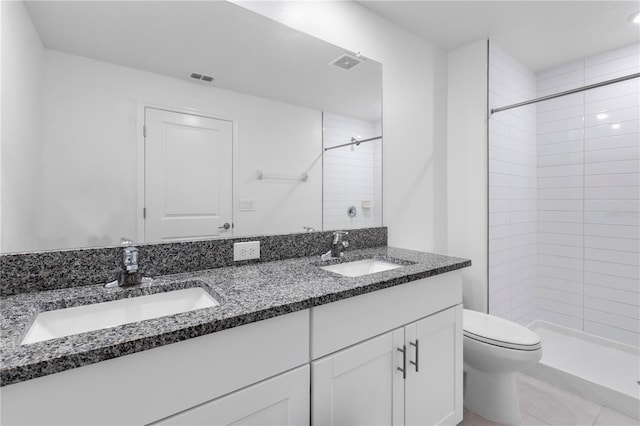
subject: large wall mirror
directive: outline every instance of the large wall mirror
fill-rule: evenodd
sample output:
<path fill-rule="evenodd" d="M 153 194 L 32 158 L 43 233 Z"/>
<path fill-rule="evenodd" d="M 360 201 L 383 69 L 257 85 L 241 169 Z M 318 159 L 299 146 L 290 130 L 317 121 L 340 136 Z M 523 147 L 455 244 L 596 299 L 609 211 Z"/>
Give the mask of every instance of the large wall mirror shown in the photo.
<path fill-rule="evenodd" d="M 233 4 L 219 1 L 69 1 L 2 2 L 2 32 L 1 249 L 2 253 L 118 245 L 123 236 L 139 242 L 161 242 L 295 232 L 381 225 L 381 139 L 335 148 L 346 143 L 381 136 L 381 64 L 292 29 Z"/>

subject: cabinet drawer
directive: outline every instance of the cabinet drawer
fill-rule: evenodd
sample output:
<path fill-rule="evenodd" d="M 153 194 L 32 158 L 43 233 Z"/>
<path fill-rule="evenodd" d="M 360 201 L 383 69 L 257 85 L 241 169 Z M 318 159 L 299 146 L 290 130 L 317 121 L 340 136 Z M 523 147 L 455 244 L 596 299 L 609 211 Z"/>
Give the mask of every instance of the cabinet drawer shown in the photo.
<path fill-rule="evenodd" d="M 232 425 L 258 425 L 303 426 L 309 424 L 310 386 L 310 371 L 309 364 L 299 368 L 275 377 L 186 411 L 154 425 L 161 426 Z"/>
<path fill-rule="evenodd" d="M 462 302 L 462 277 L 459 270 L 396 286 L 313 308 L 311 312 L 311 351 L 312 359 L 316 359 L 367 339 L 373 337 Z"/>

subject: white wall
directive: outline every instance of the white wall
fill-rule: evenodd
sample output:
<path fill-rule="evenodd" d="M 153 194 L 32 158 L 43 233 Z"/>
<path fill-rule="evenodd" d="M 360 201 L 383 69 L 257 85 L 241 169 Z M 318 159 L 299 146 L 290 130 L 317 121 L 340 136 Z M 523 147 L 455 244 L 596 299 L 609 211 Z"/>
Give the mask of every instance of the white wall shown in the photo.
<path fill-rule="evenodd" d="M 138 112 L 139 102 L 160 106 L 191 109 L 214 117 L 234 120 L 234 158 L 234 211 L 235 235 L 249 235 L 286 232 L 304 226 L 321 227 L 321 146 L 321 112 L 180 80 L 46 49 L 45 57 L 43 126 L 45 142 L 43 176 L 44 186 L 43 215 L 39 221 L 39 248 L 53 248 L 117 244 L 121 235 L 135 239 L 137 210 L 136 197 L 136 148 L 139 129 Z M 257 180 L 257 169 L 265 173 L 295 175 L 305 172 L 310 176 L 307 182 Z M 238 199 L 254 199 L 255 212 L 239 212 Z"/>
<path fill-rule="evenodd" d="M 381 195 L 382 141 L 376 140 L 365 143 L 338 148 L 324 152 L 323 159 L 323 230 L 349 229 L 382 226 L 382 199 Z M 380 122 L 369 122 L 341 115 L 323 112 L 323 147 L 327 148 L 351 142 L 352 136 L 360 140 L 380 136 L 381 132 Z M 350 217 L 347 213 L 349 206 L 356 207 L 356 217 Z M 362 206 L 369 205 L 369 209 Z"/>
<path fill-rule="evenodd" d="M 541 103 L 538 107 L 538 179 L 540 275 L 538 293 L 539 315 L 542 319 L 637 346 L 640 340 L 640 82 L 636 79 Z M 640 72 L 640 45 L 634 44 L 543 72 L 538 75 L 538 96 L 634 73 Z"/>
<path fill-rule="evenodd" d="M 35 214 L 41 208 L 38 203 L 41 181 L 41 106 L 42 94 L 43 48 L 38 35 L 22 2 L 12 2 L 0 1 L 2 41 L 1 45 L 2 59 L 2 102 L 0 159 L 1 157 L 0 191 L 1 197 L 0 204 L 2 212 L 0 227 L 1 252 L 30 250 L 33 246 L 34 236 Z"/>
<path fill-rule="evenodd" d="M 446 171 L 446 55 L 429 43 L 371 12 L 354 2 L 271 2 L 237 1 L 235 3 L 326 41 L 356 52 L 383 64 L 383 194 L 384 198 L 383 215 L 384 224 L 389 227 L 388 245 L 420 250 L 444 252 L 447 248 Z"/>
<path fill-rule="evenodd" d="M 465 257 L 472 260 L 472 266 L 462 271 L 464 281 L 463 296 L 465 307 L 483 312 L 487 309 L 487 179 L 487 40 L 481 40 L 448 52 L 447 151 L 448 231 L 448 251 L 451 255 Z"/>
<path fill-rule="evenodd" d="M 489 236 L 489 312 L 525 325 L 536 319 L 536 291 L 538 268 L 538 222 L 536 152 L 536 104 L 494 113 L 489 119 L 489 213 L 490 217 Z M 491 40 L 489 47 L 489 107 L 494 108 L 536 98 L 536 75 Z"/>

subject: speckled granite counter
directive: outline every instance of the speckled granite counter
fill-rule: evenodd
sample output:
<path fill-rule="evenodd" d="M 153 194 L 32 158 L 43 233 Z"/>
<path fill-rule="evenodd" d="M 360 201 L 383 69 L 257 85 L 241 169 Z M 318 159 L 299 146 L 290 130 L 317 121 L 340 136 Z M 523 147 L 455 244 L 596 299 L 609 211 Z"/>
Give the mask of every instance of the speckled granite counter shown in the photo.
<path fill-rule="evenodd" d="M 348 251 L 341 262 L 374 257 L 405 265 L 398 269 L 352 278 L 319 269 L 320 261 L 318 256 L 219 268 L 184 274 L 164 276 L 143 287 L 106 289 L 99 285 L 84 286 L 3 297 L 0 301 L 1 318 L 0 323 L 0 384 L 3 386 L 137 352 L 261 320 L 320 305 L 470 266 L 471 260 L 388 247 Z M 203 309 L 25 345 L 19 343 L 38 312 L 173 290 L 193 286 L 203 287 L 222 303 L 217 307 Z M 324 264 L 337 262 L 332 259 Z"/>

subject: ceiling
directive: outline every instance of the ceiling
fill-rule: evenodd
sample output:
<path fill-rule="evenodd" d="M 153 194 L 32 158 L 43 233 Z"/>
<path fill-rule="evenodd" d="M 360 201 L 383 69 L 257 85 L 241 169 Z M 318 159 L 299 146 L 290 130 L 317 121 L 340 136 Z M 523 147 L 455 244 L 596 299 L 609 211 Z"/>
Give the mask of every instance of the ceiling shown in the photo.
<path fill-rule="evenodd" d="M 640 1 L 463 1 L 451 0 L 447 1 L 358 1 L 361 5 L 447 51 L 477 40 L 489 38 L 493 40 L 531 70 L 537 72 L 615 48 L 640 41 L 640 27 L 629 22 L 627 17 L 640 10 Z"/>
<path fill-rule="evenodd" d="M 218 1 L 26 1 L 25 4 L 44 47 L 89 58 L 185 80 L 200 85 L 206 84 L 189 78 L 192 72 L 214 76 L 216 80 L 209 84 L 219 88 L 277 100 L 318 110 L 346 115 L 370 121 L 379 121 L 381 116 L 382 66 L 374 61 L 366 59 L 348 72 L 329 64 L 345 53 L 343 49 L 283 25 L 231 3 Z"/>

